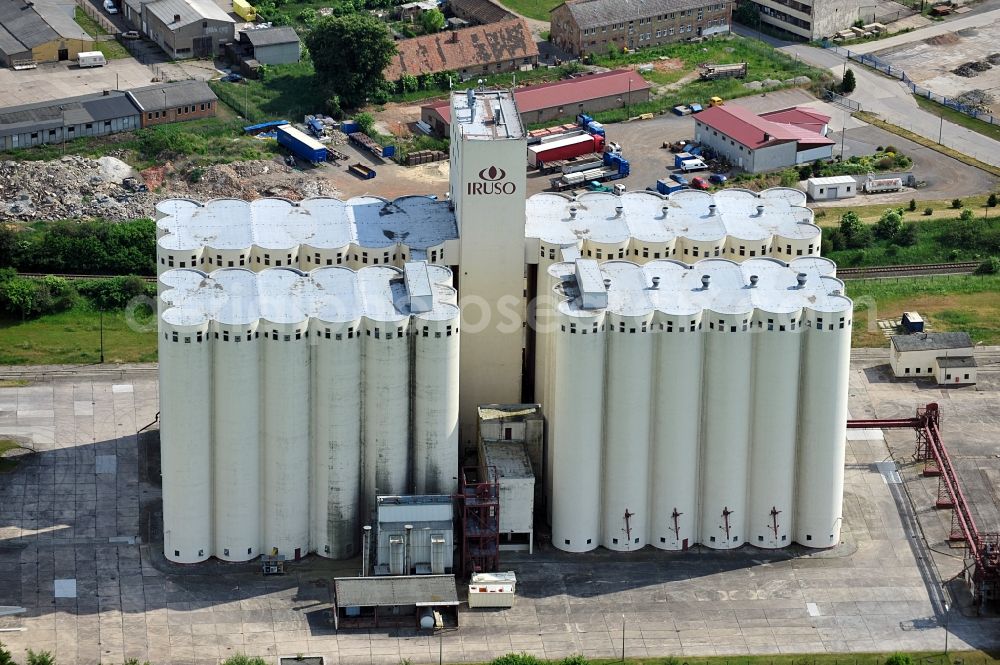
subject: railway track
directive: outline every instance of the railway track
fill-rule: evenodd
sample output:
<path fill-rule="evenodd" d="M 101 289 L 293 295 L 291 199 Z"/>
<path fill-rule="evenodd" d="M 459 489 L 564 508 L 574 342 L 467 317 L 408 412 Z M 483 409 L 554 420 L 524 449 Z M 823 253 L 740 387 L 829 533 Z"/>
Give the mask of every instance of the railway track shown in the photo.
<path fill-rule="evenodd" d="M 952 274 L 973 274 L 981 262 L 958 262 L 956 263 L 908 265 L 865 267 L 861 268 L 837 268 L 837 277 L 844 280 L 859 279 L 874 279 L 907 276 L 947 275 Z"/>
<path fill-rule="evenodd" d="M 71 274 L 45 273 L 22 273 L 18 273 L 18 275 L 25 278 L 38 279 L 48 276 L 53 276 L 62 278 L 70 281 L 79 280 L 108 279 L 116 276 L 112 275 L 93 275 Z M 156 283 L 157 278 L 153 276 L 137 276 L 143 281 L 149 283 Z"/>

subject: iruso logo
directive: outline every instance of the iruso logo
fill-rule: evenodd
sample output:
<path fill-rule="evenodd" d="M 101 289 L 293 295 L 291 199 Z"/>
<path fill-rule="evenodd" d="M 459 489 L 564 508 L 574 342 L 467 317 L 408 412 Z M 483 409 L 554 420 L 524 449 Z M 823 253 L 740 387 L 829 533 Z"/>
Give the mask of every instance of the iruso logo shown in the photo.
<path fill-rule="evenodd" d="M 470 195 L 490 195 L 513 194 L 516 190 L 515 184 L 504 180 L 507 174 L 504 170 L 493 165 L 480 171 L 478 175 L 479 180 L 467 183 L 467 193 Z"/>

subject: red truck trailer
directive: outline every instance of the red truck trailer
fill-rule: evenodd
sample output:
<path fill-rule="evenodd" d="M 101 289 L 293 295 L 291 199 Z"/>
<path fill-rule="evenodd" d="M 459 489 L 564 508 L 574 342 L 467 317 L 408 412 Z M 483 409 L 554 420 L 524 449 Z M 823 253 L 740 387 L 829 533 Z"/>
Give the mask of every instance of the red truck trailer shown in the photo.
<path fill-rule="evenodd" d="M 579 134 L 562 139 L 542 143 L 528 147 L 527 153 L 529 166 L 539 168 L 547 162 L 567 159 L 594 152 L 602 153 L 605 141 L 604 135 Z"/>

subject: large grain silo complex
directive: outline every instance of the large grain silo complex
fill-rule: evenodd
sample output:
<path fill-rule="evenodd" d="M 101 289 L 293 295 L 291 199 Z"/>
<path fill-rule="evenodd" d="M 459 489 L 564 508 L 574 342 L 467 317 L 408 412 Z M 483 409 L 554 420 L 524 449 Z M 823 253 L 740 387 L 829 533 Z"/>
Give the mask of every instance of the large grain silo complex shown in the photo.
<path fill-rule="evenodd" d="M 797 190 L 694 192 L 525 196 L 525 133 L 510 92 L 479 90 L 452 95 L 451 196 L 443 202 L 426 197 L 282 200 L 166 200 L 157 205 L 164 550 L 171 562 L 246 561 L 263 554 L 348 558 L 361 554 L 362 526 L 375 523 L 379 498 L 458 493 L 462 451 L 476 450 L 478 405 L 539 403 L 545 424 L 544 454 L 530 457 L 544 491 L 536 523 L 549 522 L 554 547 L 574 553 L 602 547 L 627 553 L 648 546 L 677 551 L 699 543 L 712 548 L 808 546 L 829 547 L 839 542 L 852 307 L 830 261 L 820 257 L 821 232 Z"/>

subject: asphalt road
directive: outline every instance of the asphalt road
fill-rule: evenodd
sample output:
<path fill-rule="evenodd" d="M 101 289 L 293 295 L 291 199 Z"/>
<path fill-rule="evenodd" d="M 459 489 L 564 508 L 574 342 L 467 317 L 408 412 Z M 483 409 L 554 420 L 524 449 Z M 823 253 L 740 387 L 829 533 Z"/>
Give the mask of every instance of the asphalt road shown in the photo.
<path fill-rule="evenodd" d="M 943 145 L 992 165 L 1000 167 L 1000 142 L 945 120 L 920 108 L 906 85 L 899 81 L 852 62 L 850 66 L 857 78 L 857 87 L 850 97 L 861 105 L 863 110 L 876 113 L 886 121 L 933 140 L 939 137 Z M 736 33 L 766 41 L 786 53 L 816 67 L 831 70 L 838 78 L 843 75 L 846 59 L 829 50 L 796 43 L 785 42 L 738 26 Z M 928 38 L 924 31 L 932 29 L 944 32 L 960 28 L 966 20 L 956 19 L 930 27 L 871 43 L 879 45 L 878 49 L 901 44 Z M 1000 8 L 967 19 L 977 23 L 988 22 L 1000 17 Z"/>

